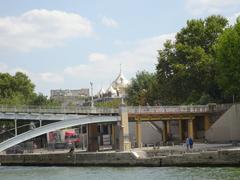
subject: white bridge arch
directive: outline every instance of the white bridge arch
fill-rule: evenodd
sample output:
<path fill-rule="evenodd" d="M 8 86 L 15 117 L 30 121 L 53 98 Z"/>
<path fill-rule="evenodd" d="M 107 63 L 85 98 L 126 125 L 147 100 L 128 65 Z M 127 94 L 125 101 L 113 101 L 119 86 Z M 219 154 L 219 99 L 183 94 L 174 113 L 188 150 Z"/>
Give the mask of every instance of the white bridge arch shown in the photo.
<path fill-rule="evenodd" d="M 96 123 L 115 122 L 120 121 L 120 117 L 118 116 L 87 116 L 76 119 L 72 119 L 64 120 L 53 123 L 36 128 L 16 136 L 9 139 L 1 143 L 0 144 L 0 152 L 1 152 L 13 146 L 33 138 L 44 134 L 49 132 L 64 128 L 66 128 L 79 125 L 89 124 Z"/>

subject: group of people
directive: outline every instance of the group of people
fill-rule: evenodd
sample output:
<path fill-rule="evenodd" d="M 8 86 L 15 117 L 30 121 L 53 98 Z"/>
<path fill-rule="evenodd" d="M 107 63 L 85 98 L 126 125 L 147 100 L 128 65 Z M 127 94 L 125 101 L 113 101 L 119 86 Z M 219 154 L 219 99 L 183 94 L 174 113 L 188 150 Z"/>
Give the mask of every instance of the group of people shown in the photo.
<path fill-rule="evenodd" d="M 191 137 L 187 137 L 186 142 L 186 146 L 188 151 L 193 148 L 193 139 Z"/>

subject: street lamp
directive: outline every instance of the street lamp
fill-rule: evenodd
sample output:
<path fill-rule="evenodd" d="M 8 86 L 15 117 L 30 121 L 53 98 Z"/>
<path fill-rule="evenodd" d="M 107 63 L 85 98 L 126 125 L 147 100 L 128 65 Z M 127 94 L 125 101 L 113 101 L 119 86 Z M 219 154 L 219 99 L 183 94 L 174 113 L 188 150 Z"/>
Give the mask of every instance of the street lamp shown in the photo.
<path fill-rule="evenodd" d="M 93 84 L 94 83 L 90 82 L 91 88 L 91 107 L 93 108 L 94 107 L 93 96 Z"/>

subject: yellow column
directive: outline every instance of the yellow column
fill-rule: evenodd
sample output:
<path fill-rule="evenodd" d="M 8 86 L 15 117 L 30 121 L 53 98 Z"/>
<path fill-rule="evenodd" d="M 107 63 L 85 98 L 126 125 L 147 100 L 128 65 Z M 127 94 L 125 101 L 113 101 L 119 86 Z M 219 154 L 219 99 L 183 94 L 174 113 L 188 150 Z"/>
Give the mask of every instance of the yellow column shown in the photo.
<path fill-rule="evenodd" d="M 162 133 L 162 137 L 163 143 L 166 142 L 167 135 L 166 128 L 166 121 L 162 121 L 163 123 Z"/>
<path fill-rule="evenodd" d="M 112 125 L 111 128 L 112 126 L 111 133 L 111 139 L 112 145 L 112 149 L 113 149 L 117 148 L 115 146 L 115 126 L 113 123 Z"/>
<path fill-rule="evenodd" d="M 139 118 L 136 122 L 136 130 L 135 128 L 136 132 L 135 130 L 136 134 L 136 144 L 138 148 L 141 148 L 142 147 L 142 143 L 141 139 L 142 141 L 141 127 L 141 119 Z"/>
<path fill-rule="evenodd" d="M 209 115 L 206 115 L 204 118 L 204 129 L 205 131 L 209 129 L 211 125 L 209 121 Z"/>
<path fill-rule="evenodd" d="M 168 137 L 170 133 L 170 121 L 168 119 L 166 122 L 166 130 L 167 132 L 166 133 Z"/>
<path fill-rule="evenodd" d="M 193 119 L 189 119 L 188 122 L 188 137 L 192 137 L 190 138 L 194 139 L 194 132 L 193 123 Z"/>
<path fill-rule="evenodd" d="M 182 133 L 182 121 L 180 120 L 178 121 L 179 125 L 179 140 L 182 141 L 183 140 Z"/>

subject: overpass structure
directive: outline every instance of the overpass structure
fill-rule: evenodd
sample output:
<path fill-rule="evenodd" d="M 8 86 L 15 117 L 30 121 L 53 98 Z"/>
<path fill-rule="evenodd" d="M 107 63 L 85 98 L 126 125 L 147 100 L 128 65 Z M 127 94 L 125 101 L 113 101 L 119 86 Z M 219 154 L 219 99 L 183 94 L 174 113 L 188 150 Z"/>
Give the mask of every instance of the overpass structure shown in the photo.
<path fill-rule="evenodd" d="M 177 126 L 178 132 L 178 139 L 180 142 L 185 140 L 186 137 L 191 137 L 194 139 L 205 139 L 205 133 L 220 116 L 230 108 L 233 104 L 217 104 L 214 103 L 206 105 L 196 105 L 174 106 L 161 106 L 129 107 L 128 110 L 128 115 L 129 121 L 136 122 L 136 139 L 137 147 L 141 147 L 142 144 L 141 139 L 142 139 L 141 126 L 142 122 L 148 121 L 152 122 L 157 121 L 162 121 L 162 131 L 161 129 L 162 137 L 162 141 L 164 142 L 168 141 L 172 141 L 172 132 L 173 126 Z"/>
<path fill-rule="evenodd" d="M 92 141 L 92 147 L 88 150 L 93 151 L 97 149 L 96 145 L 97 129 L 96 123 L 100 123 L 109 122 L 113 123 L 117 126 L 113 131 L 117 131 L 119 149 L 124 150 L 130 149 L 128 122 L 136 122 L 136 141 L 137 147 L 141 147 L 141 124 L 145 121 L 163 121 L 162 133 L 163 141 L 167 141 L 171 133 L 171 122 L 176 121 L 178 125 L 179 133 L 179 139 L 182 140 L 187 136 L 191 136 L 193 138 L 197 138 L 199 125 L 201 126 L 201 130 L 206 131 L 220 115 L 232 106 L 231 104 L 223 104 L 219 105 L 215 104 L 207 104 L 209 105 L 197 106 L 192 105 L 188 106 L 141 106 L 133 107 L 121 106 L 120 108 L 72 107 L 54 107 L 22 106 L 17 107 L 9 106 L 0 106 L 0 121 L 8 119 L 15 121 L 15 128 L 17 125 L 17 121 L 27 121 L 38 120 L 40 123 L 40 127 L 33 131 L 24 133 L 21 137 L 17 134 L 17 130 L 15 130 L 15 137 L 7 141 L 0 144 L 0 151 L 19 143 L 22 137 L 21 143 L 22 142 L 42 134 L 58 129 L 74 126 L 74 125 L 89 124 L 89 138 L 96 139 Z M 41 121 L 51 121 L 56 122 L 41 127 Z M 116 125 L 118 121 L 121 122 Z"/>

